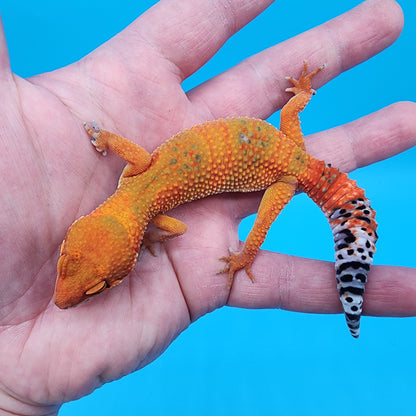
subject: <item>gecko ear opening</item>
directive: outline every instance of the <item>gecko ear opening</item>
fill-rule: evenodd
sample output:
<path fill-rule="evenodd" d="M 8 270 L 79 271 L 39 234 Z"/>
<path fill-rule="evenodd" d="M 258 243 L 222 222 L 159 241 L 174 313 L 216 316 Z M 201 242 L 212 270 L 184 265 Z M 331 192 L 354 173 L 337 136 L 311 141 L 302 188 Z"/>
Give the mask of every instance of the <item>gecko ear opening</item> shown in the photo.
<path fill-rule="evenodd" d="M 85 292 L 85 295 L 91 296 L 99 293 L 106 289 L 108 286 L 106 281 L 104 280 L 103 280 L 89 289 Z"/>

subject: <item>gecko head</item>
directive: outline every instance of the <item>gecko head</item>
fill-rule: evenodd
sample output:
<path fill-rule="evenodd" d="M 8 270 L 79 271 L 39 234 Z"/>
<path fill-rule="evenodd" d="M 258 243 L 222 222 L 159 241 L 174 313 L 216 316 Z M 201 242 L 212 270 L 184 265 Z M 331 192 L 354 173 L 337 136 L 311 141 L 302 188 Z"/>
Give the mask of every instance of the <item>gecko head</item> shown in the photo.
<path fill-rule="evenodd" d="M 97 294 L 117 285 L 131 270 L 135 263 L 137 255 L 137 244 L 134 244 L 125 227 L 118 219 L 111 215 L 97 215 L 93 213 L 76 221 L 69 229 L 61 247 L 60 256 L 57 267 L 58 274 L 55 289 L 55 304 L 62 309 L 75 306 Z"/>

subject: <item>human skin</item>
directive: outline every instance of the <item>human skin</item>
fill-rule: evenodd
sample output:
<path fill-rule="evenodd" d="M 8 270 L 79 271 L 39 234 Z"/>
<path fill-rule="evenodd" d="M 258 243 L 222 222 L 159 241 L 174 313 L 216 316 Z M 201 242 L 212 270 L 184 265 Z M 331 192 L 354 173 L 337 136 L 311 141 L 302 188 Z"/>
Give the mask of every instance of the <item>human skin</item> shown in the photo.
<path fill-rule="evenodd" d="M 101 385 L 143 367 L 160 355 L 176 336 L 202 315 L 226 305 L 248 308 L 276 308 L 315 313 L 336 313 L 341 311 L 335 284 L 333 264 L 263 251 L 258 254 L 252 270 L 257 282 L 253 285 L 245 276 L 236 280 L 230 292 L 226 281 L 214 273 L 219 267 L 218 258 L 239 245 L 237 227 L 242 218 L 256 211 L 261 194 L 223 195 L 187 204 L 175 210 L 174 216 L 188 225 L 187 234 L 158 247 L 157 259 L 145 252 L 136 267 L 122 285 L 72 310 L 60 311 L 52 301 L 59 247 L 68 226 L 78 217 L 89 212 L 113 192 L 115 181 L 124 163 L 115 156 L 102 160 L 90 147 L 81 122 L 94 119 L 103 127 L 136 141 L 150 152 L 172 134 L 197 123 L 221 117 L 241 115 L 266 118 L 281 107 L 289 97 L 285 92 L 284 76 L 298 76 L 304 58 L 312 69 L 326 62 L 327 68 L 314 79 L 315 89 L 387 47 L 397 38 L 404 23 L 400 7 L 393 0 L 370 0 L 338 18 L 251 57 L 227 71 L 186 93 L 181 89 L 181 82 L 205 63 L 229 37 L 268 6 L 271 1 L 223 0 L 164 0 L 148 11 L 120 34 L 77 63 L 53 72 L 24 80 L 11 73 L 4 35 L 0 32 L 0 86 L 3 98 L 0 103 L 1 179 L 0 245 L 3 259 L 0 265 L 0 408 L 6 414 L 52 415 L 57 413 L 62 403 L 86 395 Z M 397 103 L 349 124 L 306 138 L 307 152 L 346 171 L 384 159 L 414 146 L 416 142 L 415 103 Z M 365 314 L 381 316 L 413 316 L 416 312 L 416 271 L 410 268 L 374 266 L 370 274 L 365 298 Z"/>

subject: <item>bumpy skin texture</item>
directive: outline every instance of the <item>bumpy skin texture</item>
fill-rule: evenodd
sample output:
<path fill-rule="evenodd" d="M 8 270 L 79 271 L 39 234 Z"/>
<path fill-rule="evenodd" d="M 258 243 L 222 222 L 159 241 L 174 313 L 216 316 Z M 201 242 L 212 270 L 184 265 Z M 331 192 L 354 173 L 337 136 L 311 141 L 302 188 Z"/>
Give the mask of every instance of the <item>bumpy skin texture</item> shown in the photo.
<path fill-rule="evenodd" d="M 220 272 L 228 273 L 230 287 L 236 271 L 243 269 L 254 280 L 250 268 L 271 224 L 297 191 L 304 191 L 319 205 L 327 217 L 333 231 L 336 254 L 336 278 L 341 300 L 352 336 L 358 337 L 364 290 L 377 239 L 375 214 L 361 189 L 344 174 L 307 154 L 300 126 L 299 115 L 315 92 L 311 87 L 311 78 L 324 67 L 307 74 L 306 62 L 300 79 L 287 78 L 294 86 L 286 90 L 295 94 L 282 109 L 280 131 L 263 120 L 247 118 L 234 118 L 217 120 L 198 125 L 177 134 L 154 151 L 151 155 L 139 146 L 115 134 L 100 129 L 96 126 L 86 128 L 97 150 L 105 153 L 109 148 L 128 162 L 121 177 L 117 191 L 104 203 L 89 215 L 78 220 L 70 227 L 61 248 L 54 302 L 61 308 L 71 307 L 119 283 L 134 267 L 140 247 L 148 247 L 151 251 L 153 243 L 183 234 L 186 230 L 185 224 L 163 214 L 180 204 L 222 192 L 248 192 L 265 189 L 255 223 L 241 252 L 232 252 L 221 259 L 227 264 Z"/>

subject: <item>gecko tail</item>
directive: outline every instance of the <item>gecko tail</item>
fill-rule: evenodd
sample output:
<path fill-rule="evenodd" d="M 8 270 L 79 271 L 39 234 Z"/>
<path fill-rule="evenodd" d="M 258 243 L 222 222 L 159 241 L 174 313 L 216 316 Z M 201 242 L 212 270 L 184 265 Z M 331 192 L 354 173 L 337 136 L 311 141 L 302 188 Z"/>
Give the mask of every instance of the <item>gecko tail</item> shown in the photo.
<path fill-rule="evenodd" d="M 343 308 L 345 313 L 347 324 L 353 337 L 358 338 L 359 334 L 360 317 L 362 313 L 363 299 L 367 277 L 373 258 L 377 238 L 375 216 L 375 211 L 371 208 L 370 201 L 364 197 L 346 201 L 340 206 L 327 213 L 328 218 L 333 234 L 335 246 L 335 265 L 337 286 Z"/>
<path fill-rule="evenodd" d="M 347 175 L 334 167 L 316 159 L 310 158 L 310 169 L 308 174 L 300 178 L 300 182 L 303 189 L 322 210 L 328 219 L 333 235 L 335 246 L 335 266 L 337 286 L 341 302 L 346 318 L 347 324 L 353 337 L 358 338 L 359 334 L 360 319 L 363 306 L 363 296 L 368 275 L 375 251 L 375 244 L 377 240 L 377 223 L 375 219 L 375 212 L 371 207 L 370 201 L 365 197 L 364 190 L 358 187 L 355 181 L 349 179 Z"/>

